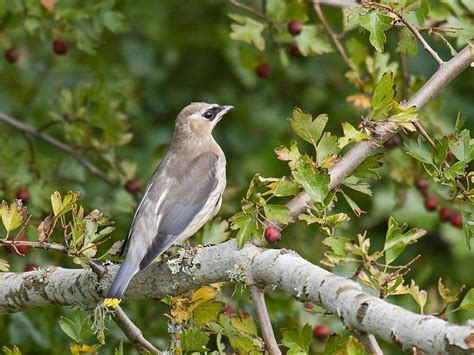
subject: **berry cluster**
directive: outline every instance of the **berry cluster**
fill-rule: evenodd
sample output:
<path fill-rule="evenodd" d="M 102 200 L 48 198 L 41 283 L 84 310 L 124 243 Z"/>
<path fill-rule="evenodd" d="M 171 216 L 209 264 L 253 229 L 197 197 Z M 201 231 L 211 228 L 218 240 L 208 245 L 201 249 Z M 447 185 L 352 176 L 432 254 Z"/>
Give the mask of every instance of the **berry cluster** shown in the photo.
<path fill-rule="evenodd" d="M 288 32 L 293 36 L 297 36 L 304 30 L 304 25 L 300 21 L 296 20 L 292 20 L 288 22 L 287 27 Z M 256 68 L 256 72 L 257 76 L 263 79 L 269 77 L 272 73 L 272 68 L 270 64 L 265 62 L 261 62 Z M 302 57 L 302 54 L 299 48 L 295 43 L 292 43 L 287 46 L 287 51 L 291 56 L 298 57 Z"/>
<path fill-rule="evenodd" d="M 426 179 L 418 178 L 415 181 L 415 185 L 418 190 L 423 194 L 424 198 L 424 203 L 425 209 L 431 212 L 437 211 L 439 206 L 438 200 L 433 196 L 428 193 L 429 182 Z M 441 207 L 439 210 L 439 220 L 444 223 L 449 221 L 453 227 L 462 228 L 462 218 L 461 213 L 454 211 L 447 207 Z"/>
<path fill-rule="evenodd" d="M 55 39 L 52 43 L 52 48 L 55 54 L 60 55 L 64 55 L 68 52 L 69 46 L 67 42 L 61 39 Z M 19 59 L 20 55 L 19 51 L 13 46 L 5 50 L 4 53 L 5 60 L 9 63 L 15 63 Z"/>

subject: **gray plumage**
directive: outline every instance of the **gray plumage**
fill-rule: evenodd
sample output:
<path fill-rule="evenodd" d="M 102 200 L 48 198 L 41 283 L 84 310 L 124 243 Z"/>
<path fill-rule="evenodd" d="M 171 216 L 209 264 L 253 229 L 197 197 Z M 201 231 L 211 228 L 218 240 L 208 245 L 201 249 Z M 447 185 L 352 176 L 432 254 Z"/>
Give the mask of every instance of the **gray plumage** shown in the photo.
<path fill-rule="evenodd" d="M 154 174 L 135 213 L 129 234 L 129 241 L 127 254 L 107 294 L 106 299 L 121 299 L 130 281 L 135 274 L 148 266 L 160 255 L 172 245 L 181 242 L 194 234 L 219 211 L 223 192 L 226 182 L 225 170 L 226 160 L 223 152 L 212 136 L 212 130 L 217 123 L 232 107 L 203 103 L 192 103 L 183 109 L 177 117 L 174 135 L 168 152 Z"/>

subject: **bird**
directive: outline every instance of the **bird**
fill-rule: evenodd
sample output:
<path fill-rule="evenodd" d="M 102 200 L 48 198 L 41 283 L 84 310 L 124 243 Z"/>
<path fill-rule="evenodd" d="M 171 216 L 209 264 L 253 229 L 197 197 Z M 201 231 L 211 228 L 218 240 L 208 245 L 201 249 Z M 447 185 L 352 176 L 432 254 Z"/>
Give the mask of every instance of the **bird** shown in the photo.
<path fill-rule="evenodd" d="M 109 308 L 114 308 L 120 303 L 129 284 L 134 275 L 148 267 L 153 261 L 171 246 L 182 242 L 196 233 L 204 224 L 215 216 L 219 210 L 222 202 L 222 195 L 226 185 L 226 159 L 224 153 L 212 135 L 213 129 L 226 113 L 234 108 L 230 105 L 209 104 L 202 102 L 193 102 L 181 110 L 177 117 L 173 136 L 167 153 L 155 171 L 136 209 L 128 235 L 126 255 L 104 299 L 104 304 Z"/>

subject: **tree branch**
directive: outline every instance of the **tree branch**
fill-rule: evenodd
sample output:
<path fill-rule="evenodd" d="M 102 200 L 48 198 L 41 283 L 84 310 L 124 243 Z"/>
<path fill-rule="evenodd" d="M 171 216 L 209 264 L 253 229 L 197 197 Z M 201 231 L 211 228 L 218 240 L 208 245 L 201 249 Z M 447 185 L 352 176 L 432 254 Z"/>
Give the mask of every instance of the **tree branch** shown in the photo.
<path fill-rule="evenodd" d="M 383 355 L 383 352 L 380 347 L 377 341 L 373 335 L 363 332 L 356 332 L 358 331 L 354 332 L 357 338 L 363 343 L 366 350 L 366 353 L 372 355 Z"/>
<path fill-rule="evenodd" d="M 272 326 L 267 309 L 265 303 L 264 295 L 264 291 L 256 285 L 252 285 L 250 288 L 251 297 L 254 303 L 257 312 L 257 316 L 265 343 L 267 349 L 270 355 L 282 355 L 281 351 L 279 348 L 273 332 Z"/>
<path fill-rule="evenodd" d="M 42 140 L 62 150 L 71 156 L 75 159 L 87 169 L 92 174 L 99 177 L 107 183 L 112 184 L 111 180 L 95 165 L 91 161 L 77 153 L 74 148 L 70 146 L 43 132 L 23 123 L 12 117 L 11 117 L 4 113 L 0 112 L 0 120 L 9 125 L 20 131 L 28 134 L 34 137 Z"/>
<path fill-rule="evenodd" d="M 350 280 L 335 275 L 308 262 L 295 253 L 287 250 L 265 250 L 250 244 L 239 250 L 234 239 L 216 246 L 201 248 L 189 258 L 180 259 L 180 272 L 171 271 L 166 262 L 156 263 L 134 277 L 126 293 L 126 299 L 161 298 L 167 295 L 177 295 L 207 284 L 229 281 L 229 273 L 244 269 L 239 279 L 277 287 L 301 300 L 316 303 L 339 317 L 345 326 L 376 335 L 407 349 L 414 346 L 428 353 L 451 353 L 455 351 L 466 352 L 474 349 L 474 344 L 468 342 L 474 335 L 474 328 L 452 324 L 432 316 L 415 314 L 362 291 L 360 285 Z M 54 305 L 71 305 L 94 306 L 102 299 L 98 290 L 108 289 L 119 266 L 111 266 L 107 274 L 99 280 L 96 274 L 90 270 L 54 268 L 24 273 L 0 273 L 0 314 L 22 311 L 32 307 Z"/>

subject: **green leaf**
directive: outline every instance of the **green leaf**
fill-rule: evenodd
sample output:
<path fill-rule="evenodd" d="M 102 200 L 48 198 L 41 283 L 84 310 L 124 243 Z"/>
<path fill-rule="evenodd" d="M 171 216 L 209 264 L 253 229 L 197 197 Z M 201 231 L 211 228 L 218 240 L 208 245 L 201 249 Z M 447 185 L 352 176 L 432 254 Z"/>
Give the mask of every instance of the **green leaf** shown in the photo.
<path fill-rule="evenodd" d="M 258 236 L 259 232 L 259 225 L 256 220 L 254 215 L 247 215 L 243 213 L 239 213 L 234 215 L 232 219 L 232 223 L 231 228 L 234 230 L 238 230 L 237 236 L 236 236 L 238 247 L 242 248 L 252 236 Z"/>
<path fill-rule="evenodd" d="M 302 32 L 297 36 L 295 38 L 296 43 L 301 53 L 305 56 L 312 54 L 322 54 L 331 52 L 332 50 L 327 38 L 322 27 L 321 26 L 311 25 L 306 24 L 303 28 Z"/>
<path fill-rule="evenodd" d="M 350 198 L 345 192 L 341 190 L 341 192 L 348 203 L 350 207 L 357 216 L 360 217 L 362 213 L 365 213 L 361 209 L 357 204 L 357 203 Z"/>
<path fill-rule="evenodd" d="M 117 349 L 116 347 L 114 350 L 114 355 L 124 355 L 123 342 L 123 340 L 121 340 L 119 345 Z"/>
<path fill-rule="evenodd" d="M 209 340 L 209 337 L 207 333 L 199 328 L 194 327 L 190 329 L 183 332 L 181 340 L 182 349 L 189 352 L 194 351 L 202 352 L 207 351 L 206 346 Z"/>
<path fill-rule="evenodd" d="M 424 311 L 424 306 L 426 305 L 427 299 L 427 291 L 423 290 L 420 290 L 418 286 L 416 285 L 414 280 L 411 280 L 411 285 L 410 283 L 409 291 L 414 300 L 417 302 L 420 307 L 420 311 L 423 315 Z"/>
<path fill-rule="evenodd" d="M 223 242 L 229 238 L 230 232 L 228 231 L 229 227 L 229 223 L 225 220 L 219 221 L 221 220 L 215 220 L 208 223 L 204 226 L 203 232 L 202 243 L 204 245 L 210 245 L 208 244 L 214 245 L 219 244 Z"/>
<path fill-rule="evenodd" d="M 459 307 L 460 309 L 470 311 L 474 311 L 474 288 L 471 288 L 466 294 L 463 299 Z"/>
<path fill-rule="evenodd" d="M 115 11 L 103 11 L 105 12 L 101 12 L 101 16 L 104 26 L 110 31 L 114 33 L 117 33 L 125 31 L 128 29 L 128 26 L 125 20 L 125 19 L 124 15 L 119 12 Z"/>
<path fill-rule="evenodd" d="M 318 166 L 324 168 L 328 168 L 333 162 L 333 156 L 339 153 L 340 150 L 337 137 L 326 131 L 322 136 L 317 146 L 316 151 L 316 162 Z"/>
<path fill-rule="evenodd" d="M 385 32 L 391 27 L 392 19 L 391 17 L 376 11 L 372 11 L 360 16 L 360 22 L 361 26 L 368 30 L 370 33 L 369 39 L 371 43 L 377 51 L 382 52 L 386 39 Z"/>
<path fill-rule="evenodd" d="M 289 166 L 293 169 L 297 163 L 297 162 L 301 155 L 298 149 L 298 147 L 296 141 L 291 141 L 290 143 L 290 147 L 288 148 L 284 146 L 280 146 L 280 147 L 274 149 L 275 153 L 276 154 L 278 159 L 284 161 L 289 161 Z"/>
<path fill-rule="evenodd" d="M 405 226 L 400 227 L 393 217 L 390 217 L 388 224 L 388 229 L 386 234 L 386 238 L 383 251 L 385 252 L 385 257 L 387 265 L 388 264 L 392 263 L 403 251 L 407 245 L 415 243 L 421 237 L 426 234 L 426 231 L 422 229 L 418 229 L 414 228 L 404 233 Z"/>
<path fill-rule="evenodd" d="M 465 170 L 466 166 L 466 163 L 462 161 L 458 161 L 449 167 L 444 173 L 446 178 L 450 180 L 455 180 L 456 177 L 463 174 Z"/>
<path fill-rule="evenodd" d="M 375 118 L 376 117 L 389 111 L 392 107 L 392 103 L 394 99 L 395 95 L 395 91 L 394 76 L 393 72 L 387 70 L 383 75 L 376 87 L 372 96 L 372 110 L 371 117 Z"/>
<path fill-rule="evenodd" d="M 457 159 L 466 163 L 466 164 L 474 160 L 474 139 L 471 139 L 469 130 L 465 129 L 460 132 L 460 133 L 456 135 L 456 140 L 450 141 L 449 147 L 452 152 Z"/>
<path fill-rule="evenodd" d="M 268 185 L 270 186 L 273 185 L 273 195 L 277 197 L 292 196 L 296 195 L 300 191 L 300 187 L 299 184 L 289 178 L 285 176 L 273 184 Z"/>
<path fill-rule="evenodd" d="M 285 205 L 268 204 L 264 206 L 264 212 L 267 219 L 272 222 L 279 222 L 283 224 L 288 224 L 290 218 L 289 213 L 290 212 L 289 208 Z"/>
<path fill-rule="evenodd" d="M 299 162 L 295 168 L 297 169 L 292 171 L 294 177 L 297 182 L 301 184 L 304 189 L 315 203 L 322 203 L 328 194 L 329 192 L 329 184 L 330 180 L 329 176 L 326 172 L 320 171 L 315 171 L 312 166 L 311 162 Z"/>
<path fill-rule="evenodd" d="M 412 32 L 406 27 L 403 27 L 400 33 L 401 33 L 401 37 L 398 43 L 398 45 L 396 49 L 396 52 L 413 57 L 416 56 L 417 52 L 417 43 L 416 38 Z"/>
<path fill-rule="evenodd" d="M 347 145 L 347 144 L 369 139 L 366 133 L 362 131 L 358 130 L 348 122 L 343 122 L 342 125 L 344 136 L 339 138 L 338 140 L 338 144 L 341 149 Z"/>
<path fill-rule="evenodd" d="M 352 174 L 352 176 L 363 179 L 377 179 L 381 177 L 375 169 L 379 169 L 383 166 L 382 157 L 385 155 L 382 153 L 377 153 L 367 158 L 356 168 Z"/>
<path fill-rule="evenodd" d="M 4 354 L 5 355 L 22 355 L 21 351 L 20 351 L 16 345 L 14 345 L 11 349 L 6 346 L 3 346 L 2 349 L 1 349 Z"/>
<path fill-rule="evenodd" d="M 193 318 L 195 322 L 199 325 L 204 325 L 211 322 L 216 320 L 218 318 L 219 314 L 225 305 L 219 302 L 213 302 L 209 301 L 199 304 L 193 311 Z"/>
<path fill-rule="evenodd" d="M 64 333 L 67 335 L 77 343 L 83 342 L 93 334 L 93 332 L 88 320 L 87 316 L 84 316 L 78 313 L 76 313 L 73 320 L 67 318 L 62 316 L 59 321 L 59 324 Z"/>
<path fill-rule="evenodd" d="M 242 16 L 234 14 L 228 15 L 238 24 L 232 24 L 231 27 L 232 31 L 230 35 L 232 39 L 245 42 L 250 44 L 254 44 L 256 48 L 262 51 L 265 49 L 265 41 L 262 35 L 262 32 L 266 26 L 263 24 L 249 17 Z"/>
<path fill-rule="evenodd" d="M 282 333 L 283 336 L 282 341 L 283 345 L 289 349 L 287 354 L 297 355 L 295 354 L 307 354 L 312 341 L 312 330 L 310 325 L 306 324 L 301 330 L 283 330 Z"/>
<path fill-rule="evenodd" d="M 344 237 L 336 236 L 338 237 L 332 237 L 332 236 L 324 239 L 322 243 L 330 247 L 334 253 L 335 253 L 339 256 L 346 256 L 348 252 L 345 248 L 346 244 L 351 242 L 351 239 Z"/>
<path fill-rule="evenodd" d="M 316 148 L 317 147 L 317 143 L 321 137 L 329 117 L 325 114 L 318 115 L 313 121 L 312 115 L 308 113 L 304 113 L 301 109 L 295 108 L 293 112 L 293 118 L 289 118 L 289 122 L 292 128 L 301 138 L 310 143 Z"/>
<path fill-rule="evenodd" d="M 405 149 L 407 154 L 420 161 L 424 163 L 432 165 L 434 161 L 435 155 L 434 157 L 434 152 L 428 145 L 424 140 L 419 137 L 417 142 L 410 140 L 403 145 Z"/>

